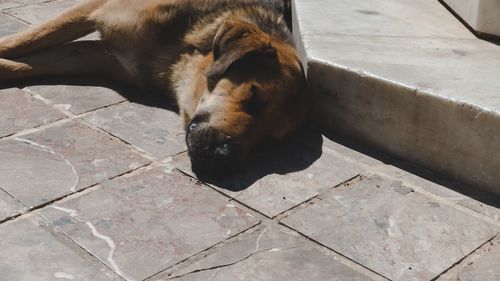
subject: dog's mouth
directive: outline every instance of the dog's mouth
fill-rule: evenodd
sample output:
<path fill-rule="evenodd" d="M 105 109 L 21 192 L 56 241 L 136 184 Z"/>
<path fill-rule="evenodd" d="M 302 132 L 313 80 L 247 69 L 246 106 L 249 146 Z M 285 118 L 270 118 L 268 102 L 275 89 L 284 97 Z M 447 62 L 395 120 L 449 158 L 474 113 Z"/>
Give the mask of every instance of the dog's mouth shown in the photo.
<path fill-rule="evenodd" d="M 198 175 L 211 176 L 220 176 L 232 172 L 239 166 L 238 151 L 238 146 L 231 137 L 225 135 L 209 125 L 208 122 L 198 123 L 191 122 L 187 129 L 186 140 L 188 148 L 188 154 L 190 158 L 192 166 L 192 170 Z"/>

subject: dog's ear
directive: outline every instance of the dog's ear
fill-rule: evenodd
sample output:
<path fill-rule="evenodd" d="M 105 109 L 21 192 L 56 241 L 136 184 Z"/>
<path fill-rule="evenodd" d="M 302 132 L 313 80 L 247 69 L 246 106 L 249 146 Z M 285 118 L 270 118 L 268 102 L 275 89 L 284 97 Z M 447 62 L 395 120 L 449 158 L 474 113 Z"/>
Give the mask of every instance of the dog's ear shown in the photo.
<path fill-rule="evenodd" d="M 271 39 L 269 35 L 265 33 L 255 25 L 236 19 L 232 18 L 226 20 L 221 26 L 214 37 L 212 50 L 214 58 L 214 62 L 205 74 L 208 78 L 220 76 L 225 73 L 232 64 L 251 53 L 253 54 L 272 55 L 276 53 L 276 49 L 271 44 Z"/>

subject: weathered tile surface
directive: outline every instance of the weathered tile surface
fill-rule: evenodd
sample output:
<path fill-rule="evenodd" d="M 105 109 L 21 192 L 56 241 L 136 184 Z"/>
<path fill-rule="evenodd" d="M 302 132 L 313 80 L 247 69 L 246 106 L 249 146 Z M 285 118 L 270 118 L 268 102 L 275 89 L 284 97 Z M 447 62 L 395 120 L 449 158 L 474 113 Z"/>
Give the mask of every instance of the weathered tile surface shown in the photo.
<path fill-rule="evenodd" d="M 162 159 L 186 150 L 185 137 L 181 118 L 175 113 L 166 109 L 160 108 L 134 103 L 123 103 L 96 112 L 86 117 L 85 120 L 107 131 L 133 145 L 148 152 L 157 159 Z"/>
<path fill-rule="evenodd" d="M 323 150 L 329 153 L 345 159 L 365 168 L 369 168 L 381 165 L 383 165 L 383 162 L 377 159 L 362 153 L 343 145 L 331 140 L 324 136 L 323 137 Z"/>
<path fill-rule="evenodd" d="M 22 204 L 16 200 L 7 193 L 0 189 L 0 221 L 4 220 L 10 217 L 14 216 L 23 212 L 27 210 L 27 207 Z"/>
<path fill-rule="evenodd" d="M 47 226 L 43 221 L 28 218 L 16 221 L 0 227 L 0 280 L 5 281 L 19 280 L 28 281 L 55 280 L 105 281 L 110 280 L 122 280 L 105 266 L 93 258 L 64 237 L 61 233 L 55 233 L 48 224 Z"/>
<path fill-rule="evenodd" d="M 174 280 L 185 281 L 192 281 L 197 280 L 201 281 L 212 280 L 224 281 L 241 280 L 260 280 L 287 281 L 320 280 L 342 281 L 351 280 L 373 280 L 337 261 L 333 253 L 319 250 L 319 247 L 294 233 L 289 233 L 278 227 L 267 227 L 221 249 L 215 253 L 196 263 L 173 274 Z M 153 280 L 167 280 L 166 276 L 159 276 Z"/>
<path fill-rule="evenodd" d="M 27 26 L 21 22 L 15 19 L 0 12 L 0 22 L 2 23 L 0 26 L 0 38 L 17 32 L 23 30 Z M 1 1 L 0 3 L 0 8 L 1 6 Z"/>
<path fill-rule="evenodd" d="M 79 114 L 126 100 L 125 98 L 112 89 L 102 87 L 92 86 L 66 85 L 42 85 L 38 86 L 31 86 L 27 88 L 34 93 L 48 100 L 53 104 L 66 110 L 70 111 L 75 114 Z"/>
<path fill-rule="evenodd" d="M 32 4 L 39 2 L 43 2 L 45 0 L 0 0 L 0 10 L 17 7 L 25 5 Z"/>
<path fill-rule="evenodd" d="M 59 126 L 46 129 L 42 131 L 6 141 L 0 143 L 0 187 L 28 206 L 33 207 L 47 202 L 80 189 L 87 187 L 134 169 L 149 162 L 132 151 L 130 147 L 112 138 L 104 133 L 89 128 L 81 124 L 71 121 Z"/>
<path fill-rule="evenodd" d="M 28 93 L 16 88 L 6 89 L 0 90 L 0 137 L 15 133 L 24 129 L 28 129 L 60 119 L 64 118 L 65 116 L 39 101 L 31 97 Z"/>
<path fill-rule="evenodd" d="M 482 198 L 475 199 L 466 195 L 472 195 L 473 190 L 463 190 L 469 194 L 463 194 L 440 184 L 426 179 L 393 166 L 388 165 L 380 168 L 378 172 L 382 173 L 401 180 L 412 185 L 418 186 L 429 192 L 439 196 L 484 215 L 497 220 L 500 220 L 500 202 L 490 196 L 486 196 L 482 194 L 473 194 Z"/>
<path fill-rule="evenodd" d="M 258 219 L 246 211 L 232 204 L 228 200 L 207 187 L 202 186 L 168 166 L 156 168 L 132 177 L 125 177 L 104 183 L 103 188 L 66 202 L 45 208 L 42 212 L 48 219 L 80 245 L 114 269 L 130 280 L 141 280 L 258 223 Z"/>
<path fill-rule="evenodd" d="M 478 280 L 483 281 L 496 281 L 500 280 L 500 244 L 496 244 L 492 249 L 479 259 L 468 265 L 459 272 L 457 279 L 461 281 L 474 281 Z"/>
<path fill-rule="evenodd" d="M 300 137 L 296 139 L 292 139 L 286 143 L 260 149 L 245 165 L 241 171 L 232 176 L 228 176 L 221 180 L 209 182 L 214 186 L 219 188 L 223 192 L 260 211 L 268 216 L 273 217 L 319 194 L 324 191 L 352 178 L 361 173 L 362 169 L 353 163 L 335 155 L 321 150 L 321 135 L 311 135 L 309 139 L 304 140 Z M 193 175 L 188 157 L 184 154 L 177 157 L 174 163 L 180 170 Z"/>
<path fill-rule="evenodd" d="M 339 190 L 331 196 L 283 220 L 283 222 L 312 238 L 332 248 L 342 254 L 393 280 L 428 280 L 435 277 L 490 238 L 498 231 L 496 227 L 468 214 L 449 207 L 422 195 L 405 186 L 399 181 L 392 181 L 375 175 L 354 185 Z"/>
<path fill-rule="evenodd" d="M 34 3 L 31 0 L 31 5 L 27 5 L 4 10 L 4 12 L 19 18 L 23 20 L 32 24 L 39 24 L 46 21 L 59 14 L 63 12 L 69 8 L 82 1 L 83 0 L 63 0 L 59 1 L 42 2 L 41 1 Z M 16 0 L 15 2 L 21 2 Z"/>
<path fill-rule="evenodd" d="M 441 5 L 432 0 L 414 1 L 408 0 L 386 1 L 381 5 L 379 1 L 367 0 L 342 0 L 338 1 L 324 0 L 309 1 L 305 0 L 296 0 L 294 4 L 298 12 L 295 20 L 300 26 L 301 36 L 331 37 L 345 35 L 351 35 L 381 37 L 385 36 L 407 38 L 422 37 L 427 38 L 437 37 L 466 39 L 475 38 Z"/>

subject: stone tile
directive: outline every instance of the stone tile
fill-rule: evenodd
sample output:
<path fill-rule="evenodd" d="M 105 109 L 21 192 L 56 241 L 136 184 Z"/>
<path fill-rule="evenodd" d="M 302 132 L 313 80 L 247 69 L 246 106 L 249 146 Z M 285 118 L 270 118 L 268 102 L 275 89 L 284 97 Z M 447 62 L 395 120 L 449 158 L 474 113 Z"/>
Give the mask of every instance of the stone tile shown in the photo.
<path fill-rule="evenodd" d="M 360 35 L 396 37 L 406 38 L 421 37 L 425 38 L 436 37 L 470 39 L 475 37 L 463 27 L 439 2 L 432 0 L 413 1 L 409 0 L 398 0 L 386 1 L 382 4 L 376 0 L 342 0 L 338 1 L 324 0 L 296 0 L 294 2 L 297 16 L 296 21 L 300 24 L 301 35 L 333 36 L 338 35 Z"/>
<path fill-rule="evenodd" d="M 483 256 L 474 262 L 467 265 L 459 272 L 457 280 L 464 281 L 474 281 L 478 280 L 485 281 L 496 281 L 500 280 L 500 244 L 496 244 L 492 249 Z"/>
<path fill-rule="evenodd" d="M 17 7 L 21 6 L 35 3 L 39 2 L 43 2 L 43 0 L 31 1 L 33 0 L 0 0 L 0 10 Z"/>
<path fill-rule="evenodd" d="M 224 247 L 215 253 L 188 267 L 174 273 L 171 277 L 175 278 L 180 281 L 209 280 L 227 281 L 238 280 L 268 280 L 281 281 L 324 280 L 338 281 L 353 280 L 373 280 L 366 276 L 339 262 L 337 257 L 330 251 L 321 250 L 318 246 L 294 233 L 289 232 L 279 227 L 269 226 L 265 228 Z M 168 280 L 166 276 L 160 275 L 152 280 Z"/>
<path fill-rule="evenodd" d="M 101 182 L 110 178 L 132 170 L 150 162 L 132 151 L 130 147 L 112 138 L 108 135 L 75 122 L 71 121 L 62 125 L 0 143 L 0 187 L 28 206 L 33 207 L 50 201 L 78 190 Z"/>
<path fill-rule="evenodd" d="M 226 194 L 246 204 L 270 217 L 273 217 L 303 202 L 360 174 L 364 170 L 353 163 L 333 154 L 322 152 L 321 141 L 321 135 L 310 135 L 309 144 L 304 144 L 302 139 L 291 139 L 286 143 L 265 147 L 258 149 L 245 165 L 241 171 L 235 174 L 225 176 L 220 180 L 205 180 Z M 185 153 L 174 158 L 174 165 L 184 172 L 195 176 L 191 169 L 189 159 Z"/>
<path fill-rule="evenodd" d="M 324 136 L 323 137 L 323 151 L 337 156 L 343 158 L 356 164 L 366 169 L 380 165 L 383 165 L 383 162 L 379 160 L 367 155 L 350 148 L 341 144 L 331 140 Z"/>
<path fill-rule="evenodd" d="M 33 219 L 27 218 L 0 226 L 0 261 L 0 280 L 24 280 L 28 281 L 43 280 L 62 280 L 60 279 L 85 281 L 92 280 L 122 280 L 109 269 L 100 263 L 87 253 L 79 248 L 61 234 L 56 232 L 48 225 L 39 219 Z"/>
<path fill-rule="evenodd" d="M 62 0 L 58 1 L 44 2 L 33 3 L 31 0 L 30 2 L 34 4 L 4 10 L 4 12 L 14 16 L 32 24 L 39 24 L 44 22 L 63 12 L 78 3 L 83 1 L 79 0 Z M 15 2 L 20 2 L 16 0 Z"/>
<path fill-rule="evenodd" d="M 40 86 L 32 86 L 28 87 L 29 90 L 49 101 L 56 106 L 69 111 L 75 114 L 79 114 L 114 104 L 120 102 L 127 100 L 115 91 L 111 89 L 103 87 L 70 85 L 42 85 Z"/>
<path fill-rule="evenodd" d="M 16 200 L 7 193 L 0 189 L 0 221 L 2 221 L 11 217 L 19 214 L 26 211 L 27 207 L 22 204 L 18 201 Z"/>
<path fill-rule="evenodd" d="M 500 202 L 494 199 L 489 196 L 477 193 L 477 191 L 469 190 L 464 188 L 465 194 L 463 194 L 450 188 L 408 172 L 393 166 L 387 165 L 378 170 L 377 173 L 382 173 L 389 176 L 403 181 L 412 185 L 420 187 L 426 191 L 444 198 L 457 204 L 494 219 L 496 220 L 500 220 Z M 471 195 L 478 196 L 475 200 Z"/>
<path fill-rule="evenodd" d="M 404 186 L 401 181 L 391 180 L 377 176 L 371 177 L 353 185 L 340 190 L 311 206 L 302 210 L 283 220 L 285 224 L 297 230 L 359 263 L 393 280 L 427 280 L 432 279 L 489 239 L 498 231 L 498 227 L 489 224 L 476 217 L 459 211 L 416 192 L 411 188 Z"/>
<path fill-rule="evenodd" d="M 0 117 L 0 137 L 12 134 L 22 130 L 36 127 L 65 117 L 65 116 L 39 101 L 33 98 L 27 93 L 19 89 L 12 88 L 10 89 L 0 90 Z"/>
<path fill-rule="evenodd" d="M 134 103 L 124 103 L 101 110 L 85 117 L 85 120 L 103 129 L 133 145 L 149 153 L 157 159 L 162 159 L 169 156 L 174 155 L 187 149 L 185 143 L 185 135 L 181 118 L 175 113 L 166 109 Z"/>
<path fill-rule="evenodd" d="M 125 177 L 104 183 L 102 188 L 63 203 L 45 208 L 41 213 L 76 242 L 129 280 L 142 280 L 174 264 L 258 223 L 260 221 L 247 211 L 233 204 L 229 200 L 205 186 L 198 185 L 191 179 L 174 170 L 168 165 L 149 170 L 139 175 Z"/>
<path fill-rule="evenodd" d="M 13 34 L 26 28 L 26 25 L 19 21 L 11 17 L 0 12 L 0 22 L 3 22 L 0 26 L 0 38 L 9 35 Z M 0 3 L 0 8 L 1 6 L 1 1 Z"/>

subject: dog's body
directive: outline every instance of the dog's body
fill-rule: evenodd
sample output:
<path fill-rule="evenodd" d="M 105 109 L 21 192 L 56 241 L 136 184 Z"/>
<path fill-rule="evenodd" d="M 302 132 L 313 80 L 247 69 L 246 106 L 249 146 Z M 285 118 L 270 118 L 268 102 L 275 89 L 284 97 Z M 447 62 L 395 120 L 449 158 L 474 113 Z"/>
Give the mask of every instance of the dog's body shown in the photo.
<path fill-rule="evenodd" d="M 162 91 L 175 98 L 186 126 L 188 147 L 193 164 L 203 168 L 225 167 L 237 160 L 241 160 L 255 144 L 267 138 L 280 139 L 296 129 L 305 116 L 308 104 L 303 73 L 292 42 L 292 38 L 283 16 L 284 2 L 279 0 L 90 0 L 44 24 L 0 40 L 0 81 L 19 79 L 38 76 L 87 75 L 107 77 L 147 89 L 152 88 Z M 97 30 L 101 33 L 102 41 L 66 43 L 90 33 Z"/>

